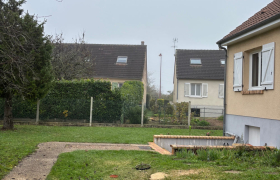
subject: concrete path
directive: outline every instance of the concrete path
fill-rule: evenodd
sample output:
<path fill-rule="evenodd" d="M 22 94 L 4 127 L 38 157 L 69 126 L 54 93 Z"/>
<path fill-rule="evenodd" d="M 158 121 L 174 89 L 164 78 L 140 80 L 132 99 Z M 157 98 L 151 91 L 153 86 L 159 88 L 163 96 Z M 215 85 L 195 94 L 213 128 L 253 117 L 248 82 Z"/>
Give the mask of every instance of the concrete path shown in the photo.
<path fill-rule="evenodd" d="M 56 163 L 59 153 L 69 152 L 77 150 L 137 150 L 152 151 L 149 145 L 131 144 L 118 144 L 96 143 L 79 143 L 57 142 L 49 142 L 45 143 L 42 143 L 38 145 L 37 151 L 23 159 L 24 160 L 17 165 L 7 176 L 5 176 L 3 180 L 9 180 L 13 179 L 18 180 L 44 180 L 50 172 L 52 167 Z"/>

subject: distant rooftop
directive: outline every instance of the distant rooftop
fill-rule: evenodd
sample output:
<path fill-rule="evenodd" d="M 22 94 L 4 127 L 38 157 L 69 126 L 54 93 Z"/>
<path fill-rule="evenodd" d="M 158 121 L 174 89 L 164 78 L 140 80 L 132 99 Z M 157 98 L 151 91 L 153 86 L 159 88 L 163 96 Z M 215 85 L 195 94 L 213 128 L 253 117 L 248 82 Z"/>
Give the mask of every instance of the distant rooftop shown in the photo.
<path fill-rule="evenodd" d="M 176 68 L 177 78 L 180 79 L 195 79 L 216 80 L 223 80 L 224 78 L 224 66 L 221 62 L 222 58 L 224 61 L 225 57 L 225 52 L 222 50 L 191 50 L 177 49 L 176 52 Z M 191 64 L 191 60 L 200 60 L 200 65 L 197 61 L 193 61 L 197 63 L 198 64 Z"/>

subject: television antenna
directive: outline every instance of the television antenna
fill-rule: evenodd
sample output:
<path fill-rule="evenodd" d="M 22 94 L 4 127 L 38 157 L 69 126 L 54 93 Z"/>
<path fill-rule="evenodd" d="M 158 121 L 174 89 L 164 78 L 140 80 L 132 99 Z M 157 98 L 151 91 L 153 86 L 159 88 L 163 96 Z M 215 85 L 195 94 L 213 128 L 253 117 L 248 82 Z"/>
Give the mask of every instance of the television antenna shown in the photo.
<path fill-rule="evenodd" d="M 174 45 L 170 47 L 173 47 L 174 49 L 174 57 L 176 54 L 176 46 L 177 48 L 176 43 L 178 43 L 178 38 L 173 38 L 173 41 Z"/>

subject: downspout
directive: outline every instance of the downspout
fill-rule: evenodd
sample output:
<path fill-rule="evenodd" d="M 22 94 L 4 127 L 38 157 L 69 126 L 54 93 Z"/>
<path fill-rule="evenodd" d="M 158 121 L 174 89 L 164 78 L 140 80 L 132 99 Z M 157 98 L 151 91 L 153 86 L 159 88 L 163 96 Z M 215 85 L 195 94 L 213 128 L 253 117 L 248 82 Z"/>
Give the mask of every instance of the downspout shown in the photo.
<path fill-rule="evenodd" d="M 225 61 L 224 76 L 224 112 L 223 117 L 224 115 L 223 124 L 223 136 L 225 136 L 225 132 L 226 118 L 226 106 L 227 108 L 226 104 L 227 106 L 226 101 L 226 84 L 227 68 L 227 58 L 228 58 L 227 54 L 227 50 L 226 48 L 221 46 L 221 44 L 218 44 L 219 48 L 219 49 L 223 49 L 225 52 L 226 53 L 225 57 Z"/>

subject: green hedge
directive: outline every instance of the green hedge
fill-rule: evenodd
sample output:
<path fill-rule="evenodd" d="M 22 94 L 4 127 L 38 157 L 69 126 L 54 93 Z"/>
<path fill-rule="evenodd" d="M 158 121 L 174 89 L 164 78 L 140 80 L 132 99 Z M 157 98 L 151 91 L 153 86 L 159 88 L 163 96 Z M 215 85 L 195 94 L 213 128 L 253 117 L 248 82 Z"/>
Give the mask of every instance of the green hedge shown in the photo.
<path fill-rule="evenodd" d="M 70 120 L 83 119 L 89 121 L 90 111 L 90 97 L 93 97 L 94 101 L 93 106 L 93 121 L 104 122 L 114 122 L 120 119 L 122 107 L 122 101 L 120 91 L 117 89 L 111 92 L 111 83 L 106 81 L 94 81 L 92 78 L 87 80 L 61 81 L 55 82 L 51 91 L 41 100 L 40 105 L 40 120 L 56 119 Z M 36 118 L 36 103 L 32 103 L 27 101 L 19 100 L 16 98 L 14 98 L 13 103 L 13 116 L 16 118 Z M 0 116 L 4 108 L 1 108 L 1 102 L 0 105 Z"/>

